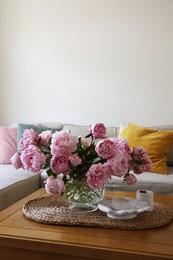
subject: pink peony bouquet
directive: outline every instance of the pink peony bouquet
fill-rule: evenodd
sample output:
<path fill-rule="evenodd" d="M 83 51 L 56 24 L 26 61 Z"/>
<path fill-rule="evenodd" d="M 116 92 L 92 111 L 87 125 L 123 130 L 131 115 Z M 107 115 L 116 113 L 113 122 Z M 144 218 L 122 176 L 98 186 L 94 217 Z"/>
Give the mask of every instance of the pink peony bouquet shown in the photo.
<path fill-rule="evenodd" d="M 43 131 L 40 135 L 32 129 L 26 129 L 23 134 L 22 138 L 19 142 L 19 148 L 21 152 L 18 152 L 10 159 L 15 169 L 23 168 L 34 173 L 39 173 L 42 169 L 46 170 L 48 177 L 46 181 L 45 187 L 47 191 L 52 194 L 58 194 L 62 195 L 66 190 L 66 185 L 69 181 L 74 180 L 80 181 L 85 180 L 90 188 L 94 190 L 101 189 L 108 180 L 113 176 L 123 177 L 125 184 L 134 184 L 137 180 L 136 175 L 140 174 L 146 171 L 151 171 L 152 163 L 147 154 L 146 150 L 142 147 L 137 147 L 131 148 L 125 139 L 116 137 L 110 138 L 106 137 L 106 128 L 104 124 L 99 123 L 89 127 L 89 133 L 84 139 L 80 137 L 74 136 L 68 131 L 63 130 L 54 132 L 53 134 L 51 130 Z"/>

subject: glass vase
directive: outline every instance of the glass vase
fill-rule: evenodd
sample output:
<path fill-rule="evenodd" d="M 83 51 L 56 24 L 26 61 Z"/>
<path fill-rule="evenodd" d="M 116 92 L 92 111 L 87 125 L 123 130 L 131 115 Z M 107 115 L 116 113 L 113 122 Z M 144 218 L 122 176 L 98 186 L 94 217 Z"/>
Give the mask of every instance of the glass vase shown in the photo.
<path fill-rule="evenodd" d="M 70 181 L 66 183 L 66 191 L 64 195 L 67 199 L 68 198 L 70 204 L 69 208 L 74 211 L 83 212 L 90 212 L 94 211 L 98 209 L 97 204 L 103 199 L 104 195 L 104 188 L 103 188 L 99 190 L 95 190 L 90 188 L 85 180 L 77 181 L 79 180 L 70 180 Z"/>

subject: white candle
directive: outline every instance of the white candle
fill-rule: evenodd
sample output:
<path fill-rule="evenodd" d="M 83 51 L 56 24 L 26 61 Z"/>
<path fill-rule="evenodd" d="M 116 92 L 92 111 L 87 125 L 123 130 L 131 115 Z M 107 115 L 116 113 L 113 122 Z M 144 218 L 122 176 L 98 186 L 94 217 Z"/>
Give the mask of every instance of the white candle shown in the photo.
<path fill-rule="evenodd" d="M 154 197 L 154 193 L 152 191 L 148 190 L 139 189 L 138 191 L 137 189 L 136 195 L 136 199 L 138 200 L 147 201 L 147 202 L 150 207 L 150 211 L 154 210 L 153 209 Z"/>

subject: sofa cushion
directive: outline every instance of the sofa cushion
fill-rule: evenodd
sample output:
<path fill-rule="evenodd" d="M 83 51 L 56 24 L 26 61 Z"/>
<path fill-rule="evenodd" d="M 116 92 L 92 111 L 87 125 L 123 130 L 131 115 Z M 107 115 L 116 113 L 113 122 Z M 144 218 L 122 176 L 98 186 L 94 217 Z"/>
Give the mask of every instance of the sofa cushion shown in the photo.
<path fill-rule="evenodd" d="M 29 171 L 21 169 L 15 170 L 13 166 L 11 165 L 0 165 L 0 172 L 4 174 L 0 174 L 0 210 L 1 210 L 7 207 L 26 196 L 39 189 L 40 185 L 40 178 L 39 174 L 34 174 Z"/>
<path fill-rule="evenodd" d="M 173 166 L 173 145 L 172 143 L 170 150 L 168 151 L 167 160 L 167 165 L 169 166 Z M 153 126 L 152 129 L 161 130 L 172 130 L 173 132 L 173 125 L 163 125 L 161 126 Z"/>
<path fill-rule="evenodd" d="M 152 172 L 160 173 L 163 174 L 167 174 L 167 155 L 173 142 L 173 131 L 161 130 L 157 130 L 140 126 L 133 124 L 129 123 L 127 128 L 126 128 L 121 132 L 119 136 L 125 138 L 129 143 L 131 147 L 139 146 L 143 146 L 146 149 L 149 156 L 152 161 L 153 165 L 152 166 Z"/>
<path fill-rule="evenodd" d="M 56 129 L 61 130 L 63 126 L 63 123 L 57 122 L 17 122 L 19 123 L 15 122 L 11 124 L 11 128 L 12 127 L 18 128 L 18 125 L 21 124 L 27 124 L 32 125 L 30 124 L 40 126 L 45 126 L 49 128 L 49 127 L 52 128 L 58 128 Z"/>
<path fill-rule="evenodd" d="M 72 134 L 72 135 L 84 137 L 89 134 L 89 130 L 90 126 L 88 124 L 88 126 L 72 124 L 64 124 L 63 129 L 64 130 L 69 130 Z M 118 136 L 118 127 L 106 127 L 107 132 L 106 136 L 109 137 L 113 137 Z"/>
<path fill-rule="evenodd" d="M 166 175 L 148 172 L 145 172 L 137 176 L 137 182 L 133 185 L 128 185 L 123 182 L 123 178 L 115 177 L 117 176 L 112 176 L 108 183 L 104 185 L 106 186 L 104 187 L 110 190 L 130 191 L 135 192 L 139 189 L 144 189 L 153 191 L 154 193 L 163 194 L 169 194 L 173 195 L 173 167 L 168 167 L 168 173 L 170 173 Z"/>
<path fill-rule="evenodd" d="M 57 131 L 58 131 L 62 130 L 63 124 L 64 123 L 56 122 L 42 122 L 41 125 L 42 126 L 53 129 L 57 129 Z"/>
<path fill-rule="evenodd" d="M 11 160 L 11 158 L 17 150 L 17 142 L 16 144 L 17 136 L 17 128 L 12 127 L 8 127 L 2 126 L 0 128 L 0 164 L 11 164 L 10 158 Z"/>
<path fill-rule="evenodd" d="M 169 166 L 173 166 L 173 145 L 172 143 L 170 150 L 168 151 L 167 158 L 167 165 Z M 150 126 L 149 128 L 157 130 L 172 130 L 173 132 L 173 125 L 161 125 L 159 126 Z M 121 122 L 120 125 L 119 129 L 119 133 L 117 134 L 120 134 L 123 130 L 125 128 L 128 126 L 128 123 Z"/>

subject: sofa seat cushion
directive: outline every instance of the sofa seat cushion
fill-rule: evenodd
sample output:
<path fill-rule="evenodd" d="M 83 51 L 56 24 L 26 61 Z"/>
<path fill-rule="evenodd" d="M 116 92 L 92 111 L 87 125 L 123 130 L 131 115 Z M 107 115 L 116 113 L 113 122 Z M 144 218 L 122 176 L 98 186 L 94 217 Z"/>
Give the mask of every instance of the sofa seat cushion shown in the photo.
<path fill-rule="evenodd" d="M 167 175 L 154 173 L 149 172 L 145 172 L 139 175 L 137 175 L 137 182 L 133 185 L 128 185 L 124 183 L 122 178 L 117 178 L 119 177 L 112 176 L 111 179 L 105 186 L 106 188 L 115 190 L 132 191 L 136 192 L 139 189 L 144 189 L 151 190 L 156 193 L 163 194 L 169 194 L 173 195 L 173 167 L 168 167 L 168 173 Z"/>
<path fill-rule="evenodd" d="M 39 174 L 34 174 L 28 171 L 21 169 L 15 170 L 13 166 L 11 165 L 0 165 L 0 210 L 1 210 L 9 206 L 19 200 L 35 191 L 40 188 Z"/>

